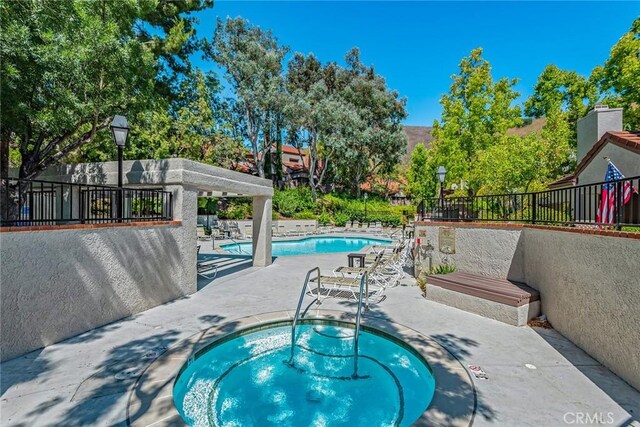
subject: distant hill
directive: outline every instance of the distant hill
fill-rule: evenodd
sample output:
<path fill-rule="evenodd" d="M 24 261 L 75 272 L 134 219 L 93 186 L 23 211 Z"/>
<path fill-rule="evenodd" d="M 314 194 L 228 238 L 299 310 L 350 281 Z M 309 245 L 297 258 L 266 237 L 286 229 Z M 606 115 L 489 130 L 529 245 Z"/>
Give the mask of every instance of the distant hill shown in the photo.
<path fill-rule="evenodd" d="M 407 150 L 405 155 L 402 160 L 403 163 L 407 163 L 413 150 L 418 143 L 423 143 L 428 148 L 430 148 L 431 142 L 434 139 L 432 135 L 432 127 L 428 126 L 404 126 L 404 130 L 407 140 Z M 507 130 L 508 135 L 524 136 L 533 133 L 540 133 L 546 122 L 546 118 L 534 118 L 531 123 L 524 125 L 524 126 L 512 128 Z"/>
<path fill-rule="evenodd" d="M 534 118 L 530 124 L 525 125 L 521 127 L 512 128 L 507 130 L 507 135 L 525 136 L 532 133 L 539 133 L 544 126 L 546 122 L 546 118 Z"/>
<path fill-rule="evenodd" d="M 430 146 L 430 144 L 433 139 L 431 132 L 433 127 L 423 126 L 404 126 L 404 130 L 407 140 L 407 150 L 405 155 L 402 161 L 404 163 L 408 161 L 413 150 L 418 143 L 423 143 L 428 149 Z"/>

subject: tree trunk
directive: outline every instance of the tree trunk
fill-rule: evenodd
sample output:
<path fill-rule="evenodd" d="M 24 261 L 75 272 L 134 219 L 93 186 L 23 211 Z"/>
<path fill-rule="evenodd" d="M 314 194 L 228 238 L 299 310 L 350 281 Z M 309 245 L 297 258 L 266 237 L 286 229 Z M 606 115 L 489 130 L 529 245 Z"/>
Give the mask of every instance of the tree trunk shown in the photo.
<path fill-rule="evenodd" d="M 282 132 L 281 128 L 282 124 L 282 117 L 279 113 L 276 123 L 276 133 L 277 131 L 276 140 L 276 178 L 278 186 L 282 181 L 283 174 L 282 157 Z"/>

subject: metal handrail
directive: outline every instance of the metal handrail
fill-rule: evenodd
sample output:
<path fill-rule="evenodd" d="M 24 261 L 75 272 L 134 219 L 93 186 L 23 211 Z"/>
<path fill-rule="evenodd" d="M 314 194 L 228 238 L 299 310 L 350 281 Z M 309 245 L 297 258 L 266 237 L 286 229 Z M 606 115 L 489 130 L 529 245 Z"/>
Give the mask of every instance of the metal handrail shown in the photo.
<path fill-rule="evenodd" d="M 295 340 L 295 330 L 299 316 L 302 303 L 304 298 L 311 274 L 315 271 L 317 271 L 316 279 L 318 283 L 318 293 L 316 299 L 317 303 L 320 304 L 319 294 L 320 290 L 320 267 L 315 267 L 307 272 L 306 278 L 303 286 L 301 292 L 295 315 L 293 320 L 291 334 L 291 345 L 290 358 L 289 363 L 292 364 L 293 363 Z"/>
<path fill-rule="evenodd" d="M 236 245 L 237 245 L 239 253 L 244 254 L 250 256 L 251 256 L 251 254 L 247 252 L 243 251 L 242 247 L 241 249 L 240 243 L 229 237 L 229 240 L 235 244 Z"/>
<path fill-rule="evenodd" d="M 365 283 L 367 286 L 367 300 L 368 298 L 368 285 L 367 274 L 366 272 L 361 276 L 360 291 L 359 289 L 358 307 L 356 315 L 355 330 L 353 348 L 354 346 L 354 372 L 352 376 L 353 378 L 357 378 L 358 366 L 358 356 L 359 334 L 361 318 L 362 304 L 363 296 L 363 292 L 365 288 Z"/>

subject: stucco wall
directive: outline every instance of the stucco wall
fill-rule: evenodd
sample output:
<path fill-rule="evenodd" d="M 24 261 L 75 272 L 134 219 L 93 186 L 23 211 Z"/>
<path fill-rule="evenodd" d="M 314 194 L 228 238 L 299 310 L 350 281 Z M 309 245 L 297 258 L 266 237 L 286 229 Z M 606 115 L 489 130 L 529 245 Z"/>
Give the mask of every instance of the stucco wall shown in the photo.
<path fill-rule="evenodd" d="M 53 343 L 188 294 L 195 292 L 195 240 L 187 236 L 181 225 L 156 225 L 143 227 L 121 227 L 25 232 L 0 232 L 0 256 L 2 263 L 0 278 L 2 285 L 0 358 L 4 360 Z M 191 250 L 183 250 L 187 246 L 194 246 Z"/>
<path fill-rule="evenodd" d="M 586 167 L 579 175 L 579 180 L 578 184 L 589 184 L 604 181 L 608 163 L 603 157 L 609 157 L 623 175 L 627 177 L 640 176 L 640 155 L 629 150 L 610 143 L 605 145 L 597 155 Z"/>
<path fill-rule="evenodd" d="M 456 254 L 447 256 L 455 263 L 457 270 L 461 271 L 522 281 L 539 291 L 541 295 L 542 311 L 557 330 L 640 391 L 640 287 L 640 239 L 596 235 L 528 227 L 507 229 L 489 226 L 455 226 Z M 423 224 L 416 225 L 416 236 L 423 244 L 428 240 L 434 247 L 434 263 L 440 263 L 443 256 L 438 250 L 439 225 Z"/>
<path fill-rule="evenodd" d="M 636 239 L 612 237 L 525 228 L 523 232 L 526 283 L 539 291 L 541 295 L 542 311 L 557 330 L 640 391 L 640 270 L 638 262 L 640 258 L 640 240 Z"/>
<path fill-rule="evenodd" d="M 481 275 L 511 279 L 517 281 L 524 281 L 523 254 L 520 239 L 522 228 L 516 228 L 472 227 L 474 226 L 455 227 L 455 235 L 456 253 L 451 255 L 444 254 L 439 251 L 439 232 L 440 226 L 435 225 L 417 224 L 415 233 L 416 238 L 420 238 L 423 245 L 428 242 L 434 247 L 433 256 L 434 265 L 442 263 L 444 256 L 450 259 L 455 265 L 458 270 Z"/>

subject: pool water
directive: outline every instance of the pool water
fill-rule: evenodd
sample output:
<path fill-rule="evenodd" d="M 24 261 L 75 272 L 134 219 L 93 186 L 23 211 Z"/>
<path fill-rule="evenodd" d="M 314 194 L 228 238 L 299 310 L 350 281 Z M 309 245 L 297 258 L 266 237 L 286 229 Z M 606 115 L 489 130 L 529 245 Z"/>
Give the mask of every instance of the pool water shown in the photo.
<path fill-rule="evenodd" d="M 290 361 L 291 327 L 275 327 L 243 335 L 215 346 L 196 359 L 179 375 L 174 388 L 174 402 L 184 421 L 193 426 L 265 426 L 269 425 L 292 426 L 408 426 L 418 419 L 428 406 L 434 394 L 435 382 L 429 367 L 409 349 L 379 335 L 361 331 L 359 343 L 358 375 L 354 380 L 353 329 L 339 326 L 313 324 L 297 326 L 295 351 L 292 365 Z"/>
<path fill-rule="evenodd" d="M 276 241 L 272 242 L 272 254 L 275 256 L 283 256 L 300 255 L 324 253 L 351 252 L 358 251 L 368 245 L 381 245 L 390 244 L 391 240 L 354 237 L 311 237 L 307 238 L 284 241 Z M 238 254 L 252 254 L 252 242 L 222 245 L 221 248 L 231 253 Z"/>

